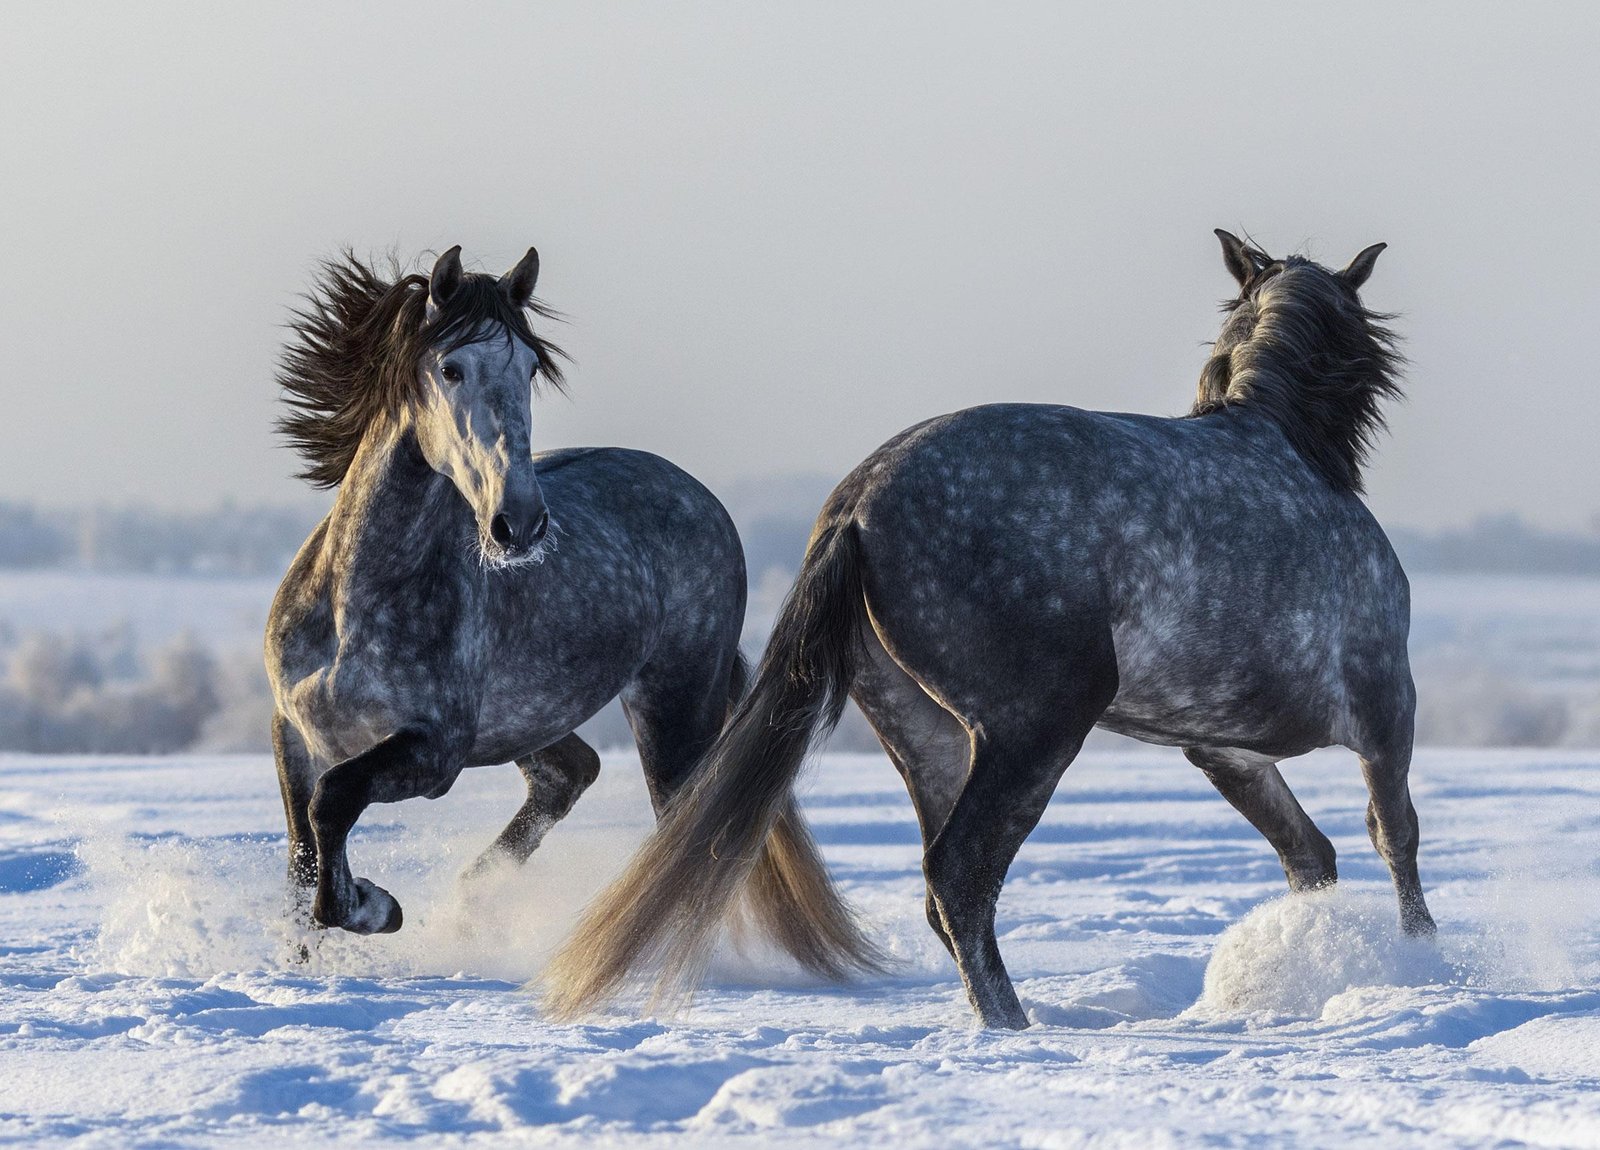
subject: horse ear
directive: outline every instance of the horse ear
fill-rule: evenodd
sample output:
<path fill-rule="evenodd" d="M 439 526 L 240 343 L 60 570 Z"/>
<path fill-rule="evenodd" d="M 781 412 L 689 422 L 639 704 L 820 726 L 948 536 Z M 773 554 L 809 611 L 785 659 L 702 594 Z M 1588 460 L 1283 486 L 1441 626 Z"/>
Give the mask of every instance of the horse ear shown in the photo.
<path fill-rule="evenodd" d="M 1377 243 L 1361 251 L 1339 275 L 1353 289 L 1359 290 L 1371 275 L 1378 255 L 1387 247 L 1386 243 Z"/>
<path fill-rule="evenodd" d="M 463 274 L 460 256 L 461 247 L 457 244 L 441 254 L 435 264 L 429 277 L 428 312 L 430 316 L 444 306 L 461 286 Z"/>
<path fill-rule="evenodd" d="M 539 256 L 535 248 L 530 247 L 519 263 L 500 278 L 499 287 L 518 308 L 526 307 L 532 296 L 537 281 L 540 265 Z"/>
<path fill-rule="evenodd" d="M 1214 233 L 1221 243 L 1226 267 L 1242 288 L 1260 268 L 1254 253 L 1249 245 L 1232 234 L 1222 229 L 1215 229 Z"/>

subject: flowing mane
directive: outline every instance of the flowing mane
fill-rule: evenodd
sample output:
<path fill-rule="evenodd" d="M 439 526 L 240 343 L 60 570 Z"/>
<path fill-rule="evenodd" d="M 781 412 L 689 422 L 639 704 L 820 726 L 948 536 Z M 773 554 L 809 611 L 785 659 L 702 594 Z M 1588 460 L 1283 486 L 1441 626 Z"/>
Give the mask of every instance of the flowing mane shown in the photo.
<path fill-rule="evenodd" d="M 1253 248 L 1247 254 L 1256 269 L 1237 298 L 1222 305 L 1229 316 L 1201 375 L 1192 417 L 1236 407 L 1258 408 L 1276 421 L 1298 453 L 1337 490 L 1361 492 L 1362 471 L 1378 433 L 1386 428 L 1381 403 L 1402 396 L 1398 375 L 1404 361 L 1396 347 L 1397 337 L 1385 324 L 1394 317 L 1368 310 L 1341 275 L 1297 255 L 1277 260 Z"/>
<path fill-rule="evenodd" d="M 406 273 L 393 261 L 387 279 L 348 250 L 323 263 L 302 307 L 291 312 L 288 341 L 281 356 L 277 376 L 288 410 L 275 427 L 307 464 L 297 475 L 318 487 L 336 487 L 344 478 L 368 426 L 378 415 L 396 410 L 417 393 L 417 360 L 435 345 L 454 350 L 481 337 L 483 325 L 498 324 L 538 354 L 538 375 L 560 390 L 564 378 L 556 359 L 565 353 L 533 332 L 526 311 L 513 306 L 491 275 L 470 274 L 438 313 L 427 320 L 428 278 Z M 530 302 L 527 310 L 547 319 L 555 314 L 538 302 Z"/>

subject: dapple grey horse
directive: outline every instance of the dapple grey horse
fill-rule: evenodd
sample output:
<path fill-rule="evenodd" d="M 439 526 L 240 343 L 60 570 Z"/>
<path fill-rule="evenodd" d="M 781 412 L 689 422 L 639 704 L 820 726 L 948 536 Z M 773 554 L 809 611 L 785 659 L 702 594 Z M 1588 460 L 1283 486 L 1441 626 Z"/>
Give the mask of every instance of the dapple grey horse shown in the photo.
<path fill-rule="evenodd" d="M 329 263 L 295 320 L 279 377 L 291 409 L 279 426 L 307 459 L 306 479 L 339 489 L 335 505 L 294 559 L 272 606 L 265 653 L 276 702 L 273 733 L 288 828 L 291 881 L 309 892 L 315 923 L 361 933 L 396 931 L 403 919 L 395 898 L 348 867 L 346 838 L 367 804 L 445 795 L 464 767 L 515 761 L 527 779 L 527 800 L 485 856 L 524 860 L 597 775 L 600 759 L 573 730 L 619 694 L 635 735 L 652 799 L 658 812 L 708 747 L 744 687 L 738 644 L 745 609 L 746 577 L 740 540 L 724 508 L 700 483 L 670 463 L 641 451 L 589 448 L 531 453 L 532 388 L 539 377 L 560 385 L 555 349 L 533 332 L 528 316 L 550 314 L 531 299 L 539 266 L 534 250 L 502 278 L 464 273 L 455 247 L 423 275 L 381 276 L 349 254 Z M 760 865 L 773 921 L 802 920 L 789 901 L 814 887 L 831 896 L 826 873 L 797 817 L 789 814 Z M 817 946 L 808 932 L 797 945 L 797 957 L 814 964 Z"/>
<path fill-rule="evenodd" d="M 1405 932 L 1433 931 L 1416 866 L 1418 827 L 1408 788 L 1415 697 L 1407 657 L 1408 583 L 1383 532 L 1359 497 L 1361 464 L 1381 423 L 1380 401 L 1397 393 L 1394 337 L 1358 298 L 1383 244 L 1368 248 L 1337 273 L 1297 256 L 1278 260 L 1220 231 L 1226 265 L 1239 283 L 1189 417 L 1164 418 L 1015 403 L 978 407 L 933 419 L 896 436 L 855 469 L 828 498 L 749 695 L 629 869 L 592 907 L 548 972 L 550 1009 L 568 1016 L 606 999 L 648 960 L 662 961 L 658 992 L 691 986 L 817 734 L 835 722 L 847 696 L 859 703 L 906 782 L 923 835 L 927 920 L 953 956 L 977 1015 L 986 1026 L 1021 1027 L 1028 1023 L 996 946 L 994 912 L 1006 871 L 1093 726 L 1180 748 L 1275 848 L 1294 890 L 1335 882 L 1335 850 L 1292 796 L 1275 764 L 1316 747 L 1342 744 L 1358 753 L 1370 792 L 1368 830 L 1393 875 Z M 835 930 L 840 966 L 876 964 L 870 942 Z"/>

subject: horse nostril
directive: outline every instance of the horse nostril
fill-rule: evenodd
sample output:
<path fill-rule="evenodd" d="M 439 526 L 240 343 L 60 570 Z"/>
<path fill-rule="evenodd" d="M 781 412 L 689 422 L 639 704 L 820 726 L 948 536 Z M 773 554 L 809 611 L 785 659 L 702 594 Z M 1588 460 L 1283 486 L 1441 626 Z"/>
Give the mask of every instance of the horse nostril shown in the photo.
<path fill-rule="evenodd" d="M 513 539 L 513 532 L 507 517 L 503 514 L 497 514 L 490 523 L 490 535 L 494 542 L 501 547 L 509 547 Z"/>
<path fill-rule="evenodd" d="M 529 537 L 530 544 L 537 544 L 545 537 L 549 526 L 549 518 L 548 511 L 544 510 L 534 524 Z"/>

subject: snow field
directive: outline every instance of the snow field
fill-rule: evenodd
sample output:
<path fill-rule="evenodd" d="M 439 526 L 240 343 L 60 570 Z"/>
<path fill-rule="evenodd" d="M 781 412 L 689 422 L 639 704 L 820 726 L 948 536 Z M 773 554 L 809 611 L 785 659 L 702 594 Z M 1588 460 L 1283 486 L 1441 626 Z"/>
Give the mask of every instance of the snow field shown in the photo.
<path fill-rule="evenodd" d="M 417 1141 L 470 1145 L 840 1144 L 1074 1146 L 1283 1145 L 1600 1145 L 1600 926 L 1595 883 L 1600 843 L 1600 756 L 1568 752 L 1422 752 L 1414 772 L 1426 888 L 1442 930 L 1437 947 L 1398 936 L 1387 874 L 1366 840 L 1360 774 L 1352 757 L 1329 751 L 1287 764 L 1286 777 L 1340 851 L 1341 887 L 1289 898 L 1272 851 L 1174 752 L 1086 752 L 1012 869 L 998 918 L 1002 949 L 1036 1026 L 1018 1035 L 976 1030 L 951 963 L 922 920 L 918 833 L 899 780 L 881 755 L 823 755 L 808 779 L 805 808 L 836 875 L 899 964 L 892 974 L 843 988 L 815 985 L 775 955 L 725 950 L 704 993 L 678 1018 L 637 1019 L 630 1003 L 584 1025 L 547 1025 L 525 987 L 585 900 L 622 863 L 650 821 L 636 761 L 609 754 L 600 781 L 524 870 L 495 873 L 466 893 L 456 878 L 516 807 L 522 783 L 513 768 L 469 772 L 446 799 L 374 809 L 352 841 L 355 866 L 401 898 L 407 926 L 394 937 L 301 936 L 283 915 L 281 818 L 270 761 L 258 756 L 131 759 L 0 758 L 0 1140 L 200 1146 Z"/>

